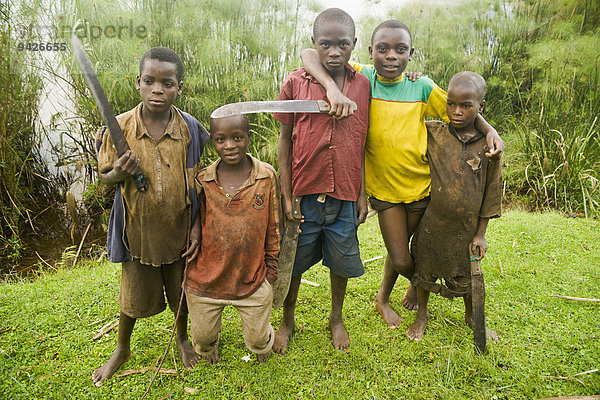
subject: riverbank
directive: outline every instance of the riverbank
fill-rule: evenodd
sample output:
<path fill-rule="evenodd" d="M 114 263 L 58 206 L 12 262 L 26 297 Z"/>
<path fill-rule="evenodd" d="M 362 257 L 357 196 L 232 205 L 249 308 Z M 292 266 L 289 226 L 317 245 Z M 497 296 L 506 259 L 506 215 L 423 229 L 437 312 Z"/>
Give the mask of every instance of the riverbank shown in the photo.
<path fill-rule="evenodd" d="M 382 258 L 367 262 L 365 275 L 349 282 L 344 314 L 351 339 L 351 350 L 346 353 L 333 350 L 326 330 L 330 289 L 327 270 L 321 266 L 311 269 L 304 278 L 320 286 L 302 285 L 298 304 L 297 329 L 286 356 L 275 356 L 261 367 L 253 355 L 248 363 L 242 358 L 250 354 L 244 346 L 238 316 L 231 308 L 224 313 L 220 363 L 213 367 L 202 361 L 193 371 L 184 370 L 176 351 L 170 351 L 163 367 L 175 373 L 158 377 L 149 398 L 407 398 L 524 399 L 600 393 L 600 372 L 574 376 L 600 367 L 600 304 L 562 300 L 551 295 L 600 298 L 600 221 L 564 217 L 554 213 L 532 214 L 512 210 L 490 224 L 488 232 L 489 253 L 483 263 L 487 296 L 486 310 L 488 326 L 499 333 L 499 343 L 490 345 L 487 356 L 474 355 L 471 331 L 464 325 L 462 300 L 450 302 L 435 295 L 430 302 L 430 324 L 421 343 L 410 342 L 404 334 L 415 314 L 402 310 L 403 324 L 398 330 L 388 330 L 371 305 L 382 274 Z M 121 368 L 135 373 L 108 380 L 101 389 L 93 386 L 90 373 L 110 356 L 117 340 L 115 330 L 99 340 L 92 339 L 102 326 L 118 317 L 119 265 L 82 261 L 72 269 L 42 271 L 36 280 L 13 279 L 0 284 L 0 398 L 140 398 L 151 379 L 151 371 L 138 371 L 156 365 L 167 344 L 173 320 L 170 313 L 138 321 L 132 339 L 133 357 Z M 375 217 L 359 229 L 362 259 L 367 260 L 386 254 Z M 401 280 L 392 295 L 392 305 L 399 311 L 401 296 L 408 282 Z M 275 311 L 271 321 L 276 327 L 281 319 L 281 310 Z"/>

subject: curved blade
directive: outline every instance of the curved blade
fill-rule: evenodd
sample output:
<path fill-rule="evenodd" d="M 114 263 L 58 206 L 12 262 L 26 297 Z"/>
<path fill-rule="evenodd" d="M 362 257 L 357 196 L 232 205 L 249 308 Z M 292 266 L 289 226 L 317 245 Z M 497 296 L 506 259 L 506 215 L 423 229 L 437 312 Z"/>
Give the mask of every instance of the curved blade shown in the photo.
<path fill-rule="evenodd" d="M 211 118 L 220 118 L 242 114 L 265 112 L 294 113 L 308 113 L 329 112 L 330 108 L 328 103 L 322 100 L 286 100 L 282 101 L 254 101 L 234 103 L 228 104 L 218 108 L 211 114 Z"/>
<path fill-rule="evenodd" d="M 71 35 L 71 41 L 75 57 L 85 77 L 106 126 L 108 130 L 112 141 L 120 158 L 130 148 L 116 119 L 112 108 L 104 92 L 96 74 L 86 54 L 80 41 L 76 35 Z M 138 166 L 138 170 L 132 178 L 138 191 L 143 192 L 147 191 L 147 186 L 144 175 Z"/>

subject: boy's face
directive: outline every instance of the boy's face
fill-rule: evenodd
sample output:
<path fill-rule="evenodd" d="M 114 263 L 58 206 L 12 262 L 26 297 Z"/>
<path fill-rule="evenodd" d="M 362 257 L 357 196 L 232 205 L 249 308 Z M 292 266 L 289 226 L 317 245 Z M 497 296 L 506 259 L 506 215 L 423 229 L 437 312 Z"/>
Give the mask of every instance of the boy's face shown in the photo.
<path fill-rule="evenodd" d="M 446 106 L 447 114 L 453 127 L 457 129 L 461 129 L 470 128 L 474 123 L 474 121 L 478 114 L 483 110 L 484 100 L 480 100 L 480 99 L 473 89 L 467 86 L 463 87 L 455 86 L 451 86 L 448 91 L 447 102 Z"/>
<path fill-rule="evenodd" d="M 313 39 L 313 45 L 317 52 L 321 62 L 328 72 L 333 75 L 345 72 L 345 66 L 348 62 L 355 45 L 356 39 L 352 33 L 352 29 L 342 23 L 331 22 L 323 24 Z"/>
<path fill-rule="evenodd" d="M 230 165 L 235 165 L 244 160 L 249 142 L 249 134 L 247 127 L 243 118 L 239 116 L 233 116 L 213 120 L 211 134 L 211 139 L 218 155 L 224 162 Z"/>
<path fill-rule="evenodd" d="M 136 84 L 136 89 L 139 90 L 144 106 L 150 111 L 154 113 L 161 113 L 170 109 L 177 96 L 181 94 L 183 83 L 177 80 L 177 68 L 175 64 L 169 62 L 152 59 L 147 59 L 144 63 L 141 74 L 137 77 Z"/>
<path fill-rule="evenodd" d="M 372 43 L 369 49 L 369 55 L 379 75 L 387 79 L 394 79 L 400 76 L 404 71 L 414 52 L 409 34 L 406 30 L 397 28 L 381 28 L 375 35 Z"/>

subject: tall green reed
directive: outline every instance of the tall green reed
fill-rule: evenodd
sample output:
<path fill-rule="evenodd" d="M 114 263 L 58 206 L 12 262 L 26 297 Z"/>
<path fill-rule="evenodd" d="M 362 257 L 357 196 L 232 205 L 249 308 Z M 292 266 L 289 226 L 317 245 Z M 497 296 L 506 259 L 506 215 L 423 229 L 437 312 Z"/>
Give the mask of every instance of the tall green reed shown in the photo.
<path fill-rule="evenodd" d="M 25 246 L 22 236 L 24 227 L 31 223 L 31 227 L 43 201 L 35 195 L 42 193 L 45 180 L 41 178 L 45 171 L 37 158 L 36 148 L 38 141 L 34 127 L 41 85 L 39 78 L 27 63 L 25 54 L 17 49 L 17 42 L 24 39 L 14 34 L 14 24 L 29 24 L 32 11 L 27 6 L 2 2 L 0 6 L 0 52 L 3 56 L 3 61 L 0 65 L 0 228 L 0 259 L 8 259 L 10 263 L 19 259 Z"/>

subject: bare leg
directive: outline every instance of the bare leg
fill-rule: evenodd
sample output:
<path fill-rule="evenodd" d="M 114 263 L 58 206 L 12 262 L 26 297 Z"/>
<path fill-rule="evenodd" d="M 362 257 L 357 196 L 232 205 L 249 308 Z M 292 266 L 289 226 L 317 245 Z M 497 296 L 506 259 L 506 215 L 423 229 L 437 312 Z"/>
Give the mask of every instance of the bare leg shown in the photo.
<path fill-rule="evenodd" d="M 389 327 L 393 329 L 399 326 L 402 320 L 389 304 L 389 298 L 397 278 L 400 274 L 410 280 L 414 272 L 414 266 L 409 249 L 409 240 L 419 223 L 421 216 L 416 214 L 406 212 L 404 205 L 398 205 L 382 211 L 378 213 L 379 223 L 388 254 L 384 268 L 384 275 L 374 302 L 375 307 Z M 410 284 L 401 304 L 408 310 L 417 309 L 417 301 L 415 288 Z"/>
<path fill-rule="evenodd" d="M 421 288 L 417 288 L 418 309 L 415 321 L 408 329 L 406 333 L 409 339 L 417 341 L 421 340 L 428 322 L 428 316 L 427 305 L 429 296 L 429 292 Z"/>
<path fill-rule="evenodd" d="M 199 361 L 201 358 L 194 350 L 191 344 L 188 339 L 187 326 L 188 312 L 181 312 L 176 322 L 176 327 L 177 331 L 176 340 L 177 345 L 184 367 L 188 369 L 192 369 Z"/>
<path fill-rule="evenodd" d="M 389 298 L 397 279 L 398 275 L 399 275 L 393 268 L 389 255 L 388 255 L 385 260 L 383 276 L 379 289 L 373 304 L 378 312 L 390 328 L 393 329 L 399 327 L 402 322 L 402 318 L 395 312 L 389 303 Z"/>
<path fill-rule="evenodd" d="M 273 346 L 273 351 L 280 354 L 285 354 L 288 346 L 289 339 L 295 328 L 295 317 L 294 317 L 297 299 L 301 282 L 301 275 L 293 277 L 290 283 L 289 291 L 283 305 L 283 316 L 278 330 L 275 336 Z"/>
<path fill-rule="evenodd" d="M 349 348 L 350 340 L 347 332 L 344 326 L 343 321 L 342 312 L 348 278 L 343 278 L 330 272 L 331 290 L 331 311 L 329 321 L 329 329 L 331 330 L 333 346 L 338 350 L 345 350 Z"/>
<path fill-rule="evenodd" d="M 108 361 L 100 367 L 93 371 L 92 378 L 95 386 L 100 387 L 104 381 L 113 375 L 118 369 L 122 365 L 131 357 L 130 344 L 130 340 L 133 329 L 137 319 L 128 316 L 121 312 L 120 314 L 118 331 L 117 346 L 114 353 Z"/>
<path fill-rule="evenodd" d="M 470 295 L 463 296 L 465 308 L 465 323 L 473 330 L 472 313 L 472 296 Z M 497 332 L 490 329 L 486 325 L 486 336 L 487 340 L 491 340 L 495 343 L 499 342 L 498 341 L 498 337 Z"/>

